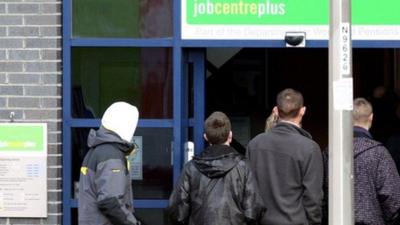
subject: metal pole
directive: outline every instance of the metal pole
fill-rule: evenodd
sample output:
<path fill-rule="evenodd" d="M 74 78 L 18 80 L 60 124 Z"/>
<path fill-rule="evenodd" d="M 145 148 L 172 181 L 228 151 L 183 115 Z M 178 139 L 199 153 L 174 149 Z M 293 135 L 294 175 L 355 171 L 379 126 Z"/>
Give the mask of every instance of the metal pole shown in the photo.
<path fill-rule="evenodd" d="M 351 34 L 351 0 L 330 0 L 330 15 L 329 38 L 329 225 L 354 225 L 353 191 L 353 135 L 352 120 L 353 98 L 352 59 Z"/>

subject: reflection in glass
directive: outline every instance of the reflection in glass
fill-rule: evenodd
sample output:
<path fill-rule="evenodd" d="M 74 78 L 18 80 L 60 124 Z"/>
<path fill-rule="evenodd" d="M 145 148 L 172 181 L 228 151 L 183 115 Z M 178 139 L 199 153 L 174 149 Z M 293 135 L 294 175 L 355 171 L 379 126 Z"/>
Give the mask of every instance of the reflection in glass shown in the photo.
<path fill-rule="evenodd" d="M 72 8 L 73 18 L 73 37 L 124 38 L 159 38 L 172 37 L 172 10 L 173 0 L 139 0 L 120 0 L 116 1 L 104 0 L 73 0 Z"/>
<path fill-rule="evenodd" d="M 134 199 L 168 199 L 172 189 L 172 183 L 173 179 L 172 175 L 173 171 L 172 164 L 172 129 L 168 128 L 139 128 L 135 133 L 135 137 L 141 137 L 143 149 L 141 149 L 142 153 L 142 175 L 142 179 L 136 179 L 132 180 L 132 184 Z"/>
<path fill-rule="evenodd" d="M 173 136 L 171 128 L 138 128 L 135 133 L 135 141 L 137 141 L 141 152 L 140 162 L 136 161 L 135 167 L 129 167 L 134 168 L 132 180 L 134 199 L 168 199 L 171 192 L 173 179 L 172 175 L 173 171 L 172 164 L 172 140 Z M 72 174 L 72 185 L 71 189 L 73 196 L 77 196 L 78 192 L 76 184 L 79 180 L 80 167 L 85 156 L 88 151 L 87 142 L 87 137 L 88 133 L 91 128 L 72 128 L 72 162 L 71 166 Z"/>
<path fill-rule="evenodd" d="M 72 105 L 73 117 L 78 118 L 100 118 L 108 106 L 116 101 L 126 101 L 138 107 L 141 119 L 146 118 L 153 118 L 157 119 L 172 118 L 172 50 L 169 48 L 72 48 Z"/>
<path fill-rule="evenodd" d="M 71 190 L 72 196 L 72 198 L 77 198 L 78 196 L 79 189 L 79 184 L 80 168 L 82 164 L 84 158 L 86 154 L 89 150 L 89 148 L 87 145 L 87 139 L 90 129 L 98 129 L 96 128 L 72 128 L 71 131 L 71 140 L 72 138 L 71 145 L 72 150 L 71 152 L 72 164 L 71 162 L 72 184 Z"/>

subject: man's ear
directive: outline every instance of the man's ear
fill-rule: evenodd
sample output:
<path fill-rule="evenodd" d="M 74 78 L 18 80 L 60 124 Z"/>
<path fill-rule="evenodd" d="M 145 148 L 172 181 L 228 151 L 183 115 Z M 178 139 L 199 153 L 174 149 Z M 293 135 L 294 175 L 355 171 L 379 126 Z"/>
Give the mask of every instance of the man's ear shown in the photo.
<path fill-rule="evenodd" d="M 277 106 L 274 106 L 273 110 L 271 111 L 277 116 L 279 116 L 279 112 Z"/>
<path fill-rule="evenodd" d="M 368 118 L 368 119 L 371 123 L 372 125 L 373 117 L 373 113 L 371 113 L 371 114 Z"/>
<path fill-rule="evenodd" d="M 228 137 L 228 143 L 230 144 L 232 141 L 233 135 L 232 131 L 230 131 Z"/>
<path fill-rule="evenodd" d="M 304 105 L 302 108 L 301 106 L 300 112 L 299 112 L 302 117 L 304 116 L 306 111 L 306 107 Z"/>
<path fill-rule="evenodd" d="M 205 133 L 204 132 L 203 137 L 208 143 L 208 139 Z"/>

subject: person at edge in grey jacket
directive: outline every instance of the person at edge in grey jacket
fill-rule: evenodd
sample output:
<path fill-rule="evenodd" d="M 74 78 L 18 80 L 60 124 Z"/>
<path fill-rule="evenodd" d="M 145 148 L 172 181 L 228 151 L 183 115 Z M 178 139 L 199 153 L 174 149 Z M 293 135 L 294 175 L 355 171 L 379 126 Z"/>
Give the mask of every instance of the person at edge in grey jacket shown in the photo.
<path fill-rule="evenodd" d="M 354 173 L 354 203 L 355 225 L 373 225 L 400 224 L 394 221 L 397 219 L 400 207 L 400 178 L 393 159 L 387 149 L 379 142 L 375 141 L 369 132 L 373 119 L 373 111 L 372 106 L 365 98 L 356 98 L 353 103 L 353 141 Z M 328 196 L 328 156 L 327 151 L 324 151 L 324 163 L 325 171 L 324 188 L 326 201 Z M 327 217 L 327 207 L 324 207 L 324 216 Z M 324 220 L 327 225 L 327 219 Z"/>
<path fill-rule="evenodd" d="M 131 179 L 126 157 L 134 151 L 136 145 L 131 141 L 138 123 L 139 114 L 136 107 L 124 102 L 116 102 L 107 108 L 101 120 L 101 127 L 96 131 L 92 129 L 89 134 L 88 139 L 88 145 L 90 149 L 86 155 L 82 164 L 79 185 L 79 192 L 78 215 L 79 225 L 140 225 L 140 223 L 133 214 Z"/>
<path fill-rule="evenodd" d="M 205 131 L 204 138 L 210 144 L 200 155 L 196 156 L 184 166 L 180 179 L 173 191 L 170 197 L 169 204 L 169 217 L 173 225 L 183 224 L 196 225 L 243 225 L 258 224 L 259 219 L 265 210 L 261 197 L 259 195 L 255 181 L 248 165 L 243 156 L 229 145 L 232 139 L 231 123 L 226 115 L 221 112 L 214 112 L 205 120 Z"/>
<path fill-rule="evenodd" d="M 323 192 L 322 188 L 323 178 L 323 168 L 322 155 L 319 145 L 311 139 L 311 135 L 301 127 L 302 119 L 305 113 L 306 109 L 303 105 L 303 97 L 301 93 L 292 89 L 286 89 L 277 94 L 277 105 L 273 109 L 280 119 L 275 126 L 267 132 L 262 133 L 253 138 L 248 144 L 246 154 L 248 158 L 255 177 L 258 183 L 261 195 L 268 210 L 261 220 L 261 224 L 266 225 L 299 225 L 320 224 L 322 216 L 322 204 Z"/>

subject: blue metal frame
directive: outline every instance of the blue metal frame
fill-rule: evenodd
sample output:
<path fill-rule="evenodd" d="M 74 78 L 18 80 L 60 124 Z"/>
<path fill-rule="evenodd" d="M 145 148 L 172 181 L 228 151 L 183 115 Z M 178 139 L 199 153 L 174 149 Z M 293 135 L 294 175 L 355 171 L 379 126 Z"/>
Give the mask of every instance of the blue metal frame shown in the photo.
<path fill-rule="evenodd" d="M 247 48 L 245 47 L 256 48 L 286 48 L 286 44 L 284 40 L 183 40 L 174 36 L 175 39 L 166 38 L 154 39 L 135 39 L 95 38 L 73 38 L 68 41 L 70 47 L 162 47 L 183 48 L 195 48 L 218 47 L 235 48 L 240 47 Z M 353 40 L 352 42 L 353 48 L 400 48 L 400 40 L 393 40 L 389 41 L 383 40 L 370 41 L 362 40 Z M 328 48 L 328 40 L 309 40 L 305 42 L 307 48 Z"/>
<path fill-rule="evenodd" d="M 194 75 L 193 83 L 194 89 L 194 125 L 193 123 L 194 129 L 194 134 L 195 154 L 197 154 L 204 149 L 204 144 L 203 133 L 204 127 L 203 122 L 205 119 L 205 53 L 204 49 L 198 49 L 194 50 L 190 50 L 189 55 L 189 62 L 193 63 Z"/>
<path fill-rule="evenodd" d="M 204 47 L 248 47 L 271 48 L 285 48 L 286 43 L 282 40 L 181 40 L 181 0 L 173 0 L 173 34 L 172 38 L 142 39 L 128 38 L 124 39 L 106 38 L 73 38 L 71 33 L 72 29 L 72 0 L 64 0 L 62 5 L 63 31 L 63 135 L 63 216 L 63 224 L 67 225 L 71 223 L 71 208 L 77 208 L 77 201 L 72 198 L 72 190 L 71 163 L 72 159 L 71 146 L 71 127 L 97 127 L 101 124 L 99 119 L 75 119 L 71 117 L 71 48 L 76 47 L 170 47 L 173 51 L 173 118 L 164 120 L 143 119 L 139 120 L 139 127 L 168 127 L 173 128 L 173 155 L 174 159 L 173 172 L 174 183 L 178 178 L 183 164 L 183 142 L 187 140 L 187 127 L 194 127 L 196 153 L 203 148 L 203 125 L 205 109 L 205 68 L 204 64 L 205 58 Z M 184 65 L 189 60 L 194 66 L 194 104 L 194 118 L 188 118 L 185 102 L 187 97 L 187 78 L 184 74 Z M 352 48 L 400 48 L 400 41 L 362 41 L 354 40 Z M 135 200 L 135 206 L 139 208 L 163 208 L 167 206 L 167 200 Z M 328 40 L 310 40 L 306 42 L 306 48 L 328 48 Z M 193 50 L 184 48 L 198 48 Z"/>

